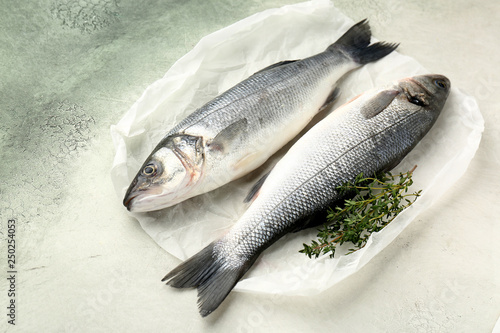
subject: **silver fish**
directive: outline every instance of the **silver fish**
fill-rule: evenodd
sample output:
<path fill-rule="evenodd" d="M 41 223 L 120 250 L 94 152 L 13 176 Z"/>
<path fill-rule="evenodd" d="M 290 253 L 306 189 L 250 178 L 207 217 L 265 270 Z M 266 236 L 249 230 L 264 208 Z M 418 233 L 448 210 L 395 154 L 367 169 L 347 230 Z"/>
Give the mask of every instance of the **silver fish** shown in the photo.
<path fill-rule="evenodd" d="M 370 44 L 371 33 L 368 23 L 364 20 L 355 25 L 322 53 L 300 60 L 279 62 L 260 71 L 223 93 L 194 112 L 169 131 L 146 160 L 129 187 L 123 202 L 128 210 L 136 212 L 156 210 L 171 206 L 194 196 L 210 191 L 246 174 L 260 166 L 273 154 L 300 132 L 325 104 L 329 104 L 336 97 L 335 83 L 346 73 L 362 65 L 379 59 L 390 53 L 396 48 L 397 44 L 379 43 Z"/>
<path fill-rule="evenodd" d="M 167 284 L 178 288 L 197 287 L 200 312 L 204 317 L 215 310 L 262 252 L 285 234 L 312 226 L 311 217 L 344 198 L 337 190 L 338 186 L 353 180 L 360 172 L 369 177 L 380 171 L 389 170 L 396 166 L 432 127 L 439 115 L 449 94 L 450 82 L 446 77 L 439 75 L 424 75 L 404 79 L 380 89 L 375 89 L 362 94 L 352 101 L 342 106 L 317 124 L 295 143 L 270 173 L 254 196 L 252 204 L 227 234 L 209 245 L 166 275 L 162 281 L 169 280 Z"/>

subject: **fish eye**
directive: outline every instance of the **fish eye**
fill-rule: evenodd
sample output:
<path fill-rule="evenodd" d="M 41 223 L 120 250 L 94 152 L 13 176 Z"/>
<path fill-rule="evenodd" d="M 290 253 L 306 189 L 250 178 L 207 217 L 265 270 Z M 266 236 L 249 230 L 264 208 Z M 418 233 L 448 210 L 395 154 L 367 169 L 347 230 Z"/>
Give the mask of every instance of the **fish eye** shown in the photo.
<path fill-rule="evenodd" d="M 435 81 L 434 79 L 434 84 L 438 87 L 442 89 L 445 89 L 447 86 L 446 82 L 444 80 L 440 79 L 436 79 Z"/>
<path fill-rule="evenodd" d="M 154 176 L 156 174 L 157 170 L 157 168 L 155 164 L 153 163 L 149 163 L 144 167 L 143 172 L 143 174 L 147 176 Z"/>

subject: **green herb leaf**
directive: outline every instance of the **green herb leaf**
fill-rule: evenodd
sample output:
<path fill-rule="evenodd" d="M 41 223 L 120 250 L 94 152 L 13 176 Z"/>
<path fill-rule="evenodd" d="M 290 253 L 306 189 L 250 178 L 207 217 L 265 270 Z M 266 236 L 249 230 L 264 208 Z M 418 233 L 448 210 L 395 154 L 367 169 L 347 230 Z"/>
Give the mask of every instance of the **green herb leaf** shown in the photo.
<path fill-rule="evenodd" d="M 421 194 L 421 190 L 413 193 L 408 194 L 408 189 L 413 184 L 412 175 L 416 165 L 412 170 L 394 176 L 389 172 L 378 174 L 374 177 L 364 177 L 362 173 L 357 176 L 353 183 L 349 182 L 336 188 L 342 194 L 351 193 L 355 194 L 354 199 L 346 199 L 343 207 L 329 208 L 326 215 L 327 222 L 318 231 L 317 240 L 312 240 L 310 245 L 303 244 L 303 249 L 298 251 L 305 254 L 310 258 L 329 253 L 333 258 L 337 246 L 349 242 L 355 246 L 350 248 L 348 254 L 352 253 L 364 247 L 370 236 L 373 232 L 378 232 L 388 225 L 403 210 L 413 204 Z"/>

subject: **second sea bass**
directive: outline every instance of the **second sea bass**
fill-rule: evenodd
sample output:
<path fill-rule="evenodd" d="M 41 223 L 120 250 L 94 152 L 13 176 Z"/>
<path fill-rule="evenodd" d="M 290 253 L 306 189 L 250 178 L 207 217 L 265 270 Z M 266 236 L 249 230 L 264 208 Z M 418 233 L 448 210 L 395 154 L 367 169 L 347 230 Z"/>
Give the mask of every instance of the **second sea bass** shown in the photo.
<path fill-rule="evenodd" d="M 261 70 L 209 102 L 183 120 L 166 134 L 146 160 L 129 187 L 123 202 L 129 211 L 138 212 L 157 210 L 171 206 L 192 197 L 212 190 L 244 175 L 257 168 L 301 131 L 325 104 L 329 104 L 336 96 L 335 83 L 346 73 L 364 64 L 380 59 L 393 51 L 398 45 L 383 43 L 370 44 L 371 34 L 367 21 L 360 21 L 323 52 L 301 60 L 280 62 Z"/>
<path fill-rule="evenodd" d="M 344 198 L 337 188 L 347 182 L 353 182 L 356 176 L 361 173 L 369 178 L 379 171 L 389 170 L 396 166 L 432 127 L 439 115 L 449 94 L 450 82 L 446 77 L 439 75 L 424 75 L 401 80 L 384 88 L 371 90 L 342 106 L 312 128 L 296 142 L 276 165 L 255 195 L 254 200 L 248 209 L 226 235 L 215 241 L 170 272 L 165 278 L 171 286 L 179 288 L 197 287 L 200 312 L 203 317 L 215 310 L 262 252 L 285 234 L 311 226 L 315 221 L 311 217 Z"/>

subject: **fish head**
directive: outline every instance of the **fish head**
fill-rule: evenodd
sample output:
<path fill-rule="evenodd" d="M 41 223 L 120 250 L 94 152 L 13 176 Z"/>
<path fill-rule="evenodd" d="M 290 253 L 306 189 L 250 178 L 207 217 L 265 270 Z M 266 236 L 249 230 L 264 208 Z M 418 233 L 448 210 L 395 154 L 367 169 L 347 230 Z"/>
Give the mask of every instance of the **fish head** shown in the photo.
<path fill-rule="evenodd" d="M 202 141 L 201 137 L 181 134 L 166 137 L 159 144 L 145 162 L 133 180 L 126 193 L 123 202 L 129 211 L 134 212 L 144 212 L 157 210 L 171 206 L 185 200 L 189 193 L 196 185 L 202 175 L 204 160 Z"/>
<path fill-rule="evenodd" d="M 449 94 L 451 85 L 449 79 L 442 75 L 434 74 L 430 74 L 426 75 L 422 75 L 406 78 L 398 82 L 398 85 L 402 93 L 401 98 L 406 100 L 408 107 L 417 110 L 424 110 L 438 115 L 443 108 Z"/>

